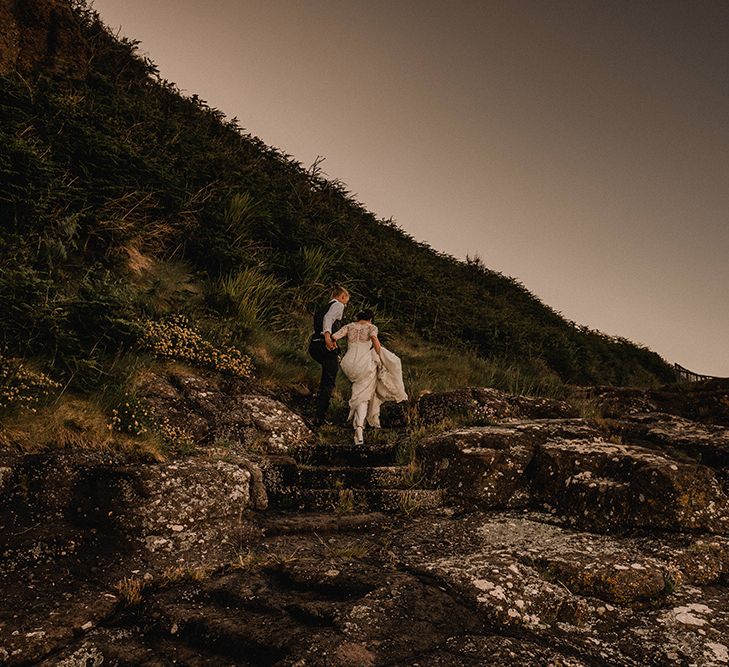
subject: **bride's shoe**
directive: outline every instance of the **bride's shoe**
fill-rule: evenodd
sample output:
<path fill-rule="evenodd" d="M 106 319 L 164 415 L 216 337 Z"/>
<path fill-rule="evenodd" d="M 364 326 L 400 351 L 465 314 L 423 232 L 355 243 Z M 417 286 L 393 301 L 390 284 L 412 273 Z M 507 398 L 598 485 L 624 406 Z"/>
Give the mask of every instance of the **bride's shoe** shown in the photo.
<path fill-rule="evenodd" d="M 354 444 L 359 445 L 363 444 L 363 428 L 361 427 L 355 427 L 354 432 Z"/>

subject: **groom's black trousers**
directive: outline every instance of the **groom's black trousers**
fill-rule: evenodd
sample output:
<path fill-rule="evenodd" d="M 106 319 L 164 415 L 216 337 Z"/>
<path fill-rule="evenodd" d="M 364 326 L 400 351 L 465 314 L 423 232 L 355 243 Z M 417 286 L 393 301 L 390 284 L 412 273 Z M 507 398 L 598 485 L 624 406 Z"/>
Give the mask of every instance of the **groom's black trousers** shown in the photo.
<path fill-rule="evenodd" d="M 322 374 L 318 393 L 316 401 L 316 419 L 323 420 L 329 407 L 332 394 L 335 388 L 339 365 L 338 349 L 331 351 L 327 349 L 323 339 L 318 340 L 312 337 L 309 347 L 309 353 L 322 367 Z"/>

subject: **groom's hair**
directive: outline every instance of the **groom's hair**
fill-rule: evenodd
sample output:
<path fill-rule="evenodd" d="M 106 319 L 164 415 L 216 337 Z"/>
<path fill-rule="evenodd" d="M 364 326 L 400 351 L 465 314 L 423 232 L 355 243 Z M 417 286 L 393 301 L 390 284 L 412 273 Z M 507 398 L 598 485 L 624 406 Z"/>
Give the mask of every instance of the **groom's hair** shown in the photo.
<path fill-rule="evenodd" d="M 334 285 L 331 295 L 333 299 L 340 296 L 349 296 L 348 290 L 340 285 Z"/>

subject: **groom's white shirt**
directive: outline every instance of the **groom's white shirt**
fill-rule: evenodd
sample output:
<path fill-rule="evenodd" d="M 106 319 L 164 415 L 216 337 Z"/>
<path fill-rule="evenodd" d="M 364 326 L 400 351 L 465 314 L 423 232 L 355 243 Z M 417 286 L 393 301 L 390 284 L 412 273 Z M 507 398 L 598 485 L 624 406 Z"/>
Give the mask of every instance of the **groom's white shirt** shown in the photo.
<path fill-rule="evenodd" d="M 331 333 L 332 327 L 334 322 L 339 319 L 342 319 L 345 305 L 341 302 L 335 299 L 331 303 L 329 308 L 323 318 L 322 330 L 322 334 L 327 332 Z"/>

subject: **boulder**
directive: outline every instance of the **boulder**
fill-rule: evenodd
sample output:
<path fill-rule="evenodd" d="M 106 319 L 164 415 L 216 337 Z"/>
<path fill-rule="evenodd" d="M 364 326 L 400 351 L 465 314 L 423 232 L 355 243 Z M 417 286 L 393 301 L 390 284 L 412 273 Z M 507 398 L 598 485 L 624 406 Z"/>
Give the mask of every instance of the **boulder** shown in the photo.
<path fill-rule="evenodd" d="M 447 501 L 468 509 L 488 509 L 527 506 L 532 501 L 527 469 L 534 456 L 538 444 L 552 438 L 572 439 L 597 437 L 604 433 L 598 424 L 590 420 L 564 419 L 557 420 L 513 421 L 507 424 L 458 429 L 424 439 L 417 446 L 416 455 L 421 471 L 430 484 L 444 490 L 444 496 Z"/>
<path fill-rule="evenodd" d="M 214 437 L 242 444 L 247 449 L 269 454 L 283 454 L 292 453 L 307 447 L 311 442 L 313 434 L 300 417 L 279 401 L 271 398 L 254 394 L 245 394 L 231 399 L 226 409 L 218 414 L 218 418 L 213 425 Z"/>
<path fill-rule="evenodd" d="M 655 390 L 618 387 L 577 387 L 572 390 L 571 398 L 591 402 L 597 410 L 607 417 L 622 419 L 636 415 L 655 412 L 662 412 L 704 423 L 729 426 L 729 379 L 714 379 L 700 382 L 677 384 Z"/>
<path fill-rule="evenodd" d="M 729 428 L 716 425 L 697 422 L 665 413 L 648 413 L 635 416 L 631 419 L 617 422 L 614 429 L 623 439 L 656 447 L 680 457 L 682 455 L 698 462 L 718 468 L 729 468 Z"/>
<path fill-rule="evenodd" d="M 255 528 L 244 516 L 247 509 L 265 509 L 267 501 L 260 470 L 252 462 L 230 453 L 224 460 L 204 456 L 155 464 L 129 463 L 118 454 L 66 451 L 18 457 L 7 476 L 0 511 L 0 584 L 4 604 L 0 606 L 0 648 L 15 660 L 13 664 L 36 660 L 79 634 L 85 626 L 94 627 L 115 612 L 119 602 L 113 586 L 123 580 L 139 586 L 162 579 L 168 571 L 187 573 L 216 567 L 235 558 L 242 536 Z M 22 617 L 12 616 L 19 609 L 24 609 Z"/>
<path fill-rule="evenodd" d="M 729 538 L 716 535 L 693 537 L 686 535 L 677 535 L 667 539 L 646 538 L 640 541 L 643 552 L 667 564 L 671 570 L 681 572 L 681 583 L 702 586 L 729 582 Z"/>
<path fill-rule="evenodd" d="M 485 509 L 526 506 L 530 501 L 526 469 L 534 455 L 536 444 L 535 434 L 517 426 L 492 427 L 460 429 L 424 440 L 418 445 L 417 456 L 421 471 L 431 484 L 445 490 L 445 500 L 464 507 Z"/>
<path fill-rule="evenodd" d="M 233 383 L 213 374 L 195 374 L 177 369 L 165 375 L 149 373 L 140 383 L 138 394 L 157 420 L 162 419 L 190 436 L 195 443 L 203 447 L 222 444 L 242 453 L 249 452 L 277 454 L 292 453 L 308 445 L 313 435 L 302 419 L 281 402 L 269 397 L 251 393 L 246 386 Z"/>
<path fill-rule="evenodd" d="M 153 464 L 126 463 L 118 457 L 94 453 L 85 454 L 56 453 L 25 456 L 17 461 L 9 480 L 2 510 L 3 543 L 22 560 L 21 565 L 34 565 L 27 552 L 47 553 L 49 558 L 57 557 L 56 551 L 42 546 L 49 536 L 61 535 L 65 527 L 70 537 L 78 532 L 99 537 L 106 536 L 125 544 L 124 561 L 155 561 L 160 552 L 174 555 L 175 560 L 205 560 L 207 550 L 229 542 L 228 538 L 240 525 L 242 513 L 249 509 L 266 509 L 267 499 L 261 471 L 256 464 L 239 456 L 229 455 L 225 460 L 201 457 Z M 18 569 L 12 558 L 3 563 L 3 570 Z M 29 540 L 37 540 L 38 546 L 28 549 Z"/>
<path fill-rule="evenodd" d="M 619 444 L 600 439 L 586 440 L 570 440 L 552 439 L 539 446 L 532 469 L 532 494 L 537 501 L 564 514 L 572 524 L 592 530 L 609 531 L 648 527 L 671 530 L 702 530 L 721 534 L 729 528 L 729 501 L 712 469 L 702 465 L 682 462 L 640 446 Z"/>
<path fill-rule="evenodd" d="M 419 444 L 416 453 L 421 469 L 427 481 L 443 490 L 447 501 L 466 509 L 485 509 L 532 506 L 563 514 L 572 525 L 601 532 L 622 531 L 648 527 L 669 530 L 700 530 L 718 534 L 729 529 L 729 499 L 716 470 L 683 456 L 671 455 L 671 448 L 622 443 L 621 437 L 609 435 L 610 429 L 629 429 L 630 425 L 609 425 L 588 419 L 522 421 L 494 426 L 459 429 L 430 437 Z M 693 439 L 695 448 L 707 434 L 702 432 Z M 683 441 L 675 440 L 675 447 L 690 440 L 687 434 Z M 671 431 L 665 425 L 654 436 Z"/>
<path fill-rule="evenodd" d="M 225 460 L 210 460 L 200 457 L 162 463 L 158 465 L 87 468 L 79 475 L 75 491 L 76 515 L 74 519 L 123 536 L 136 546 L 142 561 L 158 562 L 161 554 L 169 554 L 178 562 L 193 562 L 200 564 L 221 556 L 221 551 L 232 551 L 232 540 L 241 527 L 243 512 L 248 509 L 263 510 L 268 504 L 260 470 L 252 462 L 236 457 L 229 457 Z"/>
<path fill-rule="evenodd" d="M 626 418 L 641 414 L 659 411 L 659 404 L 655 396 L 647 390 L 635 388 L 617 387 L 605 386 L 607 387 L 577 387 L 572 390 L 572 398 L 577 400 L 590 402 L 593 409 L 605 417 L 612 418 Z"/>

